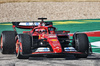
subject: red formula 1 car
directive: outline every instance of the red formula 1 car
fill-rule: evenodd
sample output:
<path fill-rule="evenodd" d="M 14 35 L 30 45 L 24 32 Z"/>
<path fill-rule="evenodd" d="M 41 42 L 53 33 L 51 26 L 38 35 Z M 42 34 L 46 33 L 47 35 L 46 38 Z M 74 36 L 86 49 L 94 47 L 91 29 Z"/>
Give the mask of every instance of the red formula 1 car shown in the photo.
<path fill-rule="evenodd" d="M 47 18 L 37 18 L 42 20 L 41 22 L 34 22 L 36 21 L 30 22 L 11 22 L 13 23 L 13 27 L 14 31 L 3 31 L 1 35 L 1 45 L 2 53 L 5 54 L 9 54 L 16 53 L 17 58 L 21 59 L 24 58 L 29 58 L 31 56 L 48 56 L 55 55 L 60 56 L 58 55 L 74 54 L 75 57 L 80 58 L 85 58 L 89 55 L 91 47 L 90 49 L 90 46 L 89 41 L 87 35 L 83 33 L 74 33 L 73 38 L 74 39 L 70 39 L 70 37 L 68 33 L 71 31 L 56 31 L 56 29 L 57 28 L 53 27 L 52 22 L 46 22 L 42 21 Z M 30 31 L 23 31 L 23 33 L 22 34 L 18 34 L 15 28 L 15 27 L 19 28 L 28 29 L 33 29 Z"/>

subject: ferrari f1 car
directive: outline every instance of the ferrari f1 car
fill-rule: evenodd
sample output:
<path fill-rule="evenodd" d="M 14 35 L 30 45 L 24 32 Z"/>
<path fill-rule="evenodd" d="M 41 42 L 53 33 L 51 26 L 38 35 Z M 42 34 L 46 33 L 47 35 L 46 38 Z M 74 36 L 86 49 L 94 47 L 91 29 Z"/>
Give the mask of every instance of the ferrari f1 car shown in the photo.
<path fill-rule="evenodd" d="M 16 53 L 16 55 L 18 59 L 29 58 L 31 56 L 44 56 L 57 55 L 57 56 L 69 54 L 74 54 L 75 57 L 80 58 L 86 58 L 89 54 L 91 50 L 91 49 L 87 35 L 83 33 L 77 33 L 77 32 L 73 34 L 73 38 L 71 40 L 69 34 L 67 34 L 71 31 L 56 31 L 56 30 L 55 26 L 54 28 L 52 22 L 45 22 L 44 19 L 48 19 L 46 18 L 37 18 L 42 20 L 41 22 L 34 22 L 36 21 L 28 22 L 12 22 L 14 31 L 3 31 L 1 35 L 1 47 L 2 51 L 0 51 L 4 54 L 9 54 Z M 23 33 L 22 34 L 18 34 L 16 30 L 16 26 L 18 28 L 27 29 L 31 29 L 31 31 L 23 31 Z"/>

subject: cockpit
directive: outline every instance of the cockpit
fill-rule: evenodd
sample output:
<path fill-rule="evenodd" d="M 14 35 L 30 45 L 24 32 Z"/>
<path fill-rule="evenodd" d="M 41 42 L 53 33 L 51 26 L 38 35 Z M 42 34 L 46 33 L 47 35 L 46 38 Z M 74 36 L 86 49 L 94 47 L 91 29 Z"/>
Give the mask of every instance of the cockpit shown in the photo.
<path fill-rule="evenodd" d="M 48 30 L 49 34 L 55 34 L 55 28 L 51 27 L 49 27 Z"/>

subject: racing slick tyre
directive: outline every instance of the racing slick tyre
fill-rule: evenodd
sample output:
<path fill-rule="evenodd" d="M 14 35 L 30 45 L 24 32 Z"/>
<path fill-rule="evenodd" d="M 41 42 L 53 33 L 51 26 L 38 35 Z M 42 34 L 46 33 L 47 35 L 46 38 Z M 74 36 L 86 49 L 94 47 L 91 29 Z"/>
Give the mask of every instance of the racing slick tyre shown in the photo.
<path fill-rule="evenodd" d="M 15 51 L 15 37 L 17 33 L 14 31 L 3 31 L 1 35 L 1 53 L 4 54 L 13 54 Z"/>
<path fill-rule="evenodd" d="M 25 56 L 25 53 L 27 55 L 31 53 L 31 37 L 27 34 L 19 34 L 16 42 L 16 54 L 18 59 L 28 59 L 29 57 L 30 56 Z"/>
<path fill-rule="evenodd" d="M 78 58 L 87 58 L 89 51 L 89 41 L 87 35 L 83 33 L 77 33 L 76 35 L 75 33 L 73 37 L 74 41 L 74 45 L 75 49 L 79 52 L 82 52 L 84 54 L 75 54 L 75 57 Z"/>
<path fill-rule="evenodd" d="M 20 59 L 28 59 L 30 57 L 28 56 L 23 56 L 21 51 L 20 53 L 20 45 L 18 48 L 18 53 L 16 53 L 17 58 Z"/>

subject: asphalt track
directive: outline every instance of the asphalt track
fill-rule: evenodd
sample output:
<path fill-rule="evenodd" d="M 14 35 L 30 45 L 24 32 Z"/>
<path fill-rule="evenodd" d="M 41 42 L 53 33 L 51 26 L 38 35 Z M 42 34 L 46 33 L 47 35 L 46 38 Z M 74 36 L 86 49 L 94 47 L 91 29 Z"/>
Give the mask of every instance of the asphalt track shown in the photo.
<path fill-rule="evenodd" d="M 100 66 L 100 54 L 93 54 L 90 56 L 87 57 L 89 58 L 82 58 L 78 59 L 76 58 L 72 55 L 67 55 L 66 58 L 62 58 L 58 57 L 59 58 L 53 58 L 39 57 L 31 57 L 28 59 L 17 59 L 15 55 L 16 54 L 10 54 L 12 55 L 8 54 L 4 55 L 0 53 L 0 66 Z"/>

